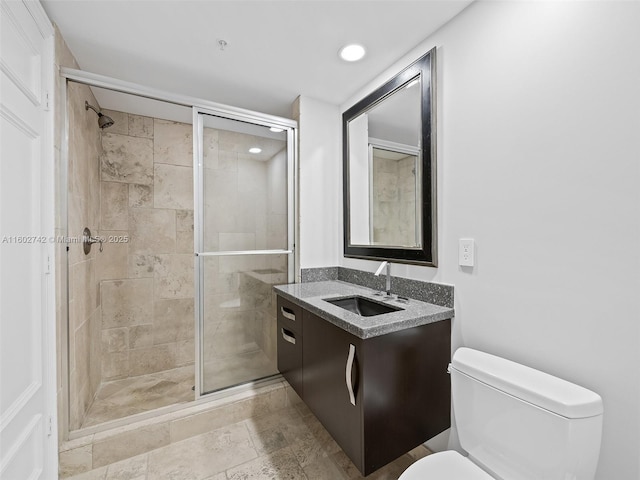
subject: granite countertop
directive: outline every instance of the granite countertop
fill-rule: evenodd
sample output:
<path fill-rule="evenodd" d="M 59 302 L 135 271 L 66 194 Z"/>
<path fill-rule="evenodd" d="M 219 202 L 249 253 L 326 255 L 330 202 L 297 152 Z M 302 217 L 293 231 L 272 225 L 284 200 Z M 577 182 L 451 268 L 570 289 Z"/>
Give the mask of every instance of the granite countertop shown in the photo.
<path fill-rule="evenodd" d="M 406 303 L 396 300 L 384 300 L 384 297 L 375 296 L 373 290 L 345 282 L 332 280 L 326 281 L 281 285 L 273 287 L 276 293 L 308 310 L 335 325 L 363 339 L 374 337 L 401 330 L 451 318 L 454 316 L 454 309 L 411 299 Z M 323 300 L 352 296 L 361 296 L 379 302 L 402 308 L 402 310 L 368 317 L 360 316 Z"/>

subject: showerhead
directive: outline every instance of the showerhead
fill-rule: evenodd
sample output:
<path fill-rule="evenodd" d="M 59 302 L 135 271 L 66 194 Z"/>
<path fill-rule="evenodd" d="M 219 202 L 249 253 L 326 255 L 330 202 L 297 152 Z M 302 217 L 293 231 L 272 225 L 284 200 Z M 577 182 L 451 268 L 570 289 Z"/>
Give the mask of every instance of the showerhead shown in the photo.
<path fill-rule="evenodd" d="M 114 120 L 112 118 L 101 113 L 99 113 L 98 123 L 100 128 L 102 129 L 107 128 L 113 125 L 114 124 Z"/>
<path fill-rule="evenodd" d="M 114 124 L 114 120 L 110 117 L 102 113 L 86 101 L 85 102 L 85 110 L 88 110 L 90 107 L 98 116 L 98 123 L 100 128 L 103 129 L 110 127 Z"/>

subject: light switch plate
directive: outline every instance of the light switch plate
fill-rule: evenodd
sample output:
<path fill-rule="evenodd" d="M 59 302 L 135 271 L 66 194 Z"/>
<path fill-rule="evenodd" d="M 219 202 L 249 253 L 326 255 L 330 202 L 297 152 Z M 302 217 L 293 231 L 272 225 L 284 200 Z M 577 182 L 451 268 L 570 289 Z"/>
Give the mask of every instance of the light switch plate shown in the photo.
<path fill-rule="evenodd" d="M 474 266 L 475 260 L 475 248 L 474 239 L 459 239 L 459 266 Z"/>

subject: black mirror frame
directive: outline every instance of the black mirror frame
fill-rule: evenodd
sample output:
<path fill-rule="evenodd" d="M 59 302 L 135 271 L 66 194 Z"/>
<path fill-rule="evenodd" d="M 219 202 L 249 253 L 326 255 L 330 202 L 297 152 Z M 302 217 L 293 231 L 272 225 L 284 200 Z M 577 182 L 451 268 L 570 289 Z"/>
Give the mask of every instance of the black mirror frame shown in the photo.
<path fill-rule="evenodd" d="M 416 264 L 437 267 L 437 254 L 436 149 L 436 115 L 435 104 L 436 100 L 435 87 L 436 70 L 435 59 L 436 48 L 433 48 L 422 57 L 396 75 L 390 80 L 343 113 L 343 197 L 344 241 L 344 256 L 350 258 L 385 260 L 392 260 L 398 263 Z M 349 122 L 390 96 L 417 75 L 421 75 L 421 118 L 422 194 L 421 198 L 422 210 L 422 248 L 409 248 L 378 246 L 354 245 L 350 243 L 349 171 L 349 146 L 348 128 Z"/>

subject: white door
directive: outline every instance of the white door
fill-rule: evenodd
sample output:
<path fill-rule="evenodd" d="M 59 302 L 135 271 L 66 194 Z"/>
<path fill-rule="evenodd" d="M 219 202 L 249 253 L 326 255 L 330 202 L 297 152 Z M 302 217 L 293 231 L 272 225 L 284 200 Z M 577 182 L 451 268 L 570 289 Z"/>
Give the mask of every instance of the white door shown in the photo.
<path fill-rule="evenodd" d="M 55 456 L 56 434 L 50 431 L 55 400 L 52 377 L 55 373 L 55 358 L 51 346 L 51 338 L 55 333 L 51 298 L 53 294 L 50 266 L 53 229 L 51 115 L 46 90 L 51 91 L 53 64 L 51 25 L 38 2 L 32 1 L 0 0 L 0 76 L 0 360 L 0 476 L 2 480 L 52 479 L 57 477 Z"/>

